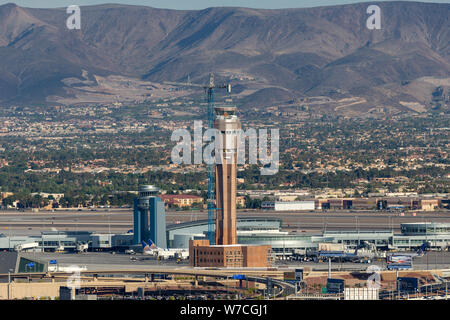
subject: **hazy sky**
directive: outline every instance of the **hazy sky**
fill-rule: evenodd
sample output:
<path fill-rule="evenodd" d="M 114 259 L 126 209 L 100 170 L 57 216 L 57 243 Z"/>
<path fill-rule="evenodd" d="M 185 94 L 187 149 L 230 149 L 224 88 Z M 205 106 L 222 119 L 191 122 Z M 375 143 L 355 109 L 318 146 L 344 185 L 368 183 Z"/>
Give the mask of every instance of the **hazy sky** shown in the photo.
<path fill-rule="evenodd" d="M 378 1 L 356 0 L 8 0 L 0 0 L 0 5 L 8 3 L 15 3 L 20 6 L 27 7 L 37 7 L 41 8 L 52 7 L 66 7 L 70 5 L 79 5 L 81 6 L 108 3 L 115 3 L 139 5 L 143 5 L 160 8 L 181 9 L 185 10 L 188 9 L 203 9 L 208 7 L 225 6 L 275 9 L 273 8 L 289 8 L 306 7 L 321 6 L 345 4 L 363 2 L 376 2 Z M 418 2 L 449 3 L 450 0 L 423 0 Z"/>

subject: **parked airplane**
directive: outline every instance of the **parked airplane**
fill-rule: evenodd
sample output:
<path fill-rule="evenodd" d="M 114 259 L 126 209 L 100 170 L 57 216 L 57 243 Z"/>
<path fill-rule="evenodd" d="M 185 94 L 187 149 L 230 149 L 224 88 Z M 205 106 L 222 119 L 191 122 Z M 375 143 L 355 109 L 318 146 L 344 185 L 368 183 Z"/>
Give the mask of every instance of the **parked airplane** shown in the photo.
<path fill-rule="evenodd" d="M 140 242 L 142 243 L 143 250 L 143 254 L 145 255 L 149 255 L 156 256 L 157 254 L 157 248 L 155 244 L 149 240 L 150 245 L 149 243 L 148 245 L 145 241 Z"/>
<path fill-rule="evenodd" d="M 151 239 L 149 239 L 149 244 L 142 240 L 143 254 L 146 255 L 150 255 L 155 256 L 160 259 L 168 259 L 173 258 L 186 259 L 190 256 L 188 250 L 182 248 L 166 249 L 161 248 L 157 247 Z"/>
<path fill-rule="evenodd" d="M 428 243 L 423 243 L 416 252 L 406 253 L 398 253 L 392 254 L 387 257 L 387 263 L 410 263 L 413 257 L 422 256 L 425 254 L 428 247 Z"/>
<path fill-rule="evenodd" d="M 413 256 L 411 255 L 391 255 L 387 257 L 387 261 L 385 261 L 389 264 L 411 264 Z"/>
<path fill-rule="evenodd" d="M 372 259 L 376 259 L 385 258 L 386 256 L 383 252 L 379 252 L 374 244 L 364 241 L 352 252 L 346 249 L 342 246 L 341 250 L 323 250 L 318 252 L 318 260 L 331 258 L 332 259 L 338 259 L 343 262 L 353 262 L 370 263 Z"/>

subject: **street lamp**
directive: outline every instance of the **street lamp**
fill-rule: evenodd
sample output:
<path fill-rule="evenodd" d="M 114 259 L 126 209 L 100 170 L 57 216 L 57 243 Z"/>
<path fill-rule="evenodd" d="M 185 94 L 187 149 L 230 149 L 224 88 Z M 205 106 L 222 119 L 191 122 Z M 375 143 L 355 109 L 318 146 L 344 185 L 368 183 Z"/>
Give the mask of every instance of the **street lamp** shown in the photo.
<path fill-rule="evenodd" d="M 11 249 L 11 231 L 10 226 L 7 227 L 9 235 L 8 240 L 8 251 L 12 250 Z"/>
<path fill-rule="evenodd" d="M 328 260 L 328 279 L 331 279 L 331 257 L 329 257 Z"/>
<path fill-rule="evenodd" d="M 8 292 L 7 296 L 9 301 L 10 299 L 10 292 L 11 276 L 11 272 L 15 272 L 14 271 L 13 269 L 9 269 L 8 272 Z"/>
<path fill-rule="evenodd" d="M 356 215 L 355 218 L 356 222 L 356 226 L 358 237 L 358 239 L 357 248 L 360 244 L 359 229 L 358 221 L 358 217 Z"/>

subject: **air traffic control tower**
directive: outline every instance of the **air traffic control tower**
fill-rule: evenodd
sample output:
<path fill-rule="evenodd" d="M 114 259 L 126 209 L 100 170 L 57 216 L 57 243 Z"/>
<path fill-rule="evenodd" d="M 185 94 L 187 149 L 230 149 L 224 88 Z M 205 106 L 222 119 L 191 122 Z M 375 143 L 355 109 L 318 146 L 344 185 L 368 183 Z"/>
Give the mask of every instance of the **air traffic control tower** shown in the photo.
<path fill-rule="evenodd" d="M 248 267 L 267 267 L 271 265 L 271 245 L 241 245 L 237 243 L 236 206 L 237 174 L 237 164 L 238 142 L 241 127 L 241 123 L 236 114 L 237 108 L 233 106 L 215 107 L 215 120 L 214 127 L 222 133 L 217 147 L 221 149 L 220 156 L 220 161 L 216 163 L 215 167 L 216 221 L 216 242 L 213 246 L 209 243 L 209 239 L 195 239 L 189 241 L 189 256 L 190 266 L 195 267 L 231 267 L 235 268 Z"/>
<path fill-rule="evenodd" d="M 237 243 L 236 212 L 236 202 L 237 160 L 237 152 L 239 132 L 241 128 L 241 124 L 236 114 L 237 107 L 232 106 L 227 106 L 223 107 L 216 107 L 215 112 L 216 116 L 215 120 L 214 127 L 221 132 L 221 140 L 219 147 L 222 149 L 220 162 L 216 164 L 216 243 L 218 245 L 233 245 Z"/>
<path fill-rule="evenodd" d="M 156 187 L 152 185 L 144 185 L 139 187 L 139 196 L 134 199 L 133 226 L 134 235 L 133 240 L 133 244 L 139 244 L 143 241 L 147 242 L 150 238 L 158 247 L 167 248 L 166 229 L 165 206 L 163 201 L 157 196 L 160 190 Z"/>

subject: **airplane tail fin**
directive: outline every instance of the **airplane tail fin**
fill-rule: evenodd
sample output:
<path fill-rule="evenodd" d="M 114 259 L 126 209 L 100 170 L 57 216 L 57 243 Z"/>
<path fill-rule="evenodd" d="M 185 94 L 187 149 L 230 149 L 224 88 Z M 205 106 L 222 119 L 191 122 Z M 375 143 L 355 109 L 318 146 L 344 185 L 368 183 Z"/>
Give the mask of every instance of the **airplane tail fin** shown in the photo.
<path fill-rule="evenodd" d="M 158 248 L 154 242 L 150 239 L 147 241 L 149 241 L 149 245 L 151 249 L 158 249 Z"/>
<path fill-rule="evenodd" d="M 145 241 L 141 241 L 142 247 L 144 250 L 148 248 L 149 248 L 149 246 Z"/>
<path fill-rule="evenodd" d="M 423 243 L 420 247 L 418 251 L 418 254 L 422 255 L 426 252 L 427 248 L 427 243 Z"/>

